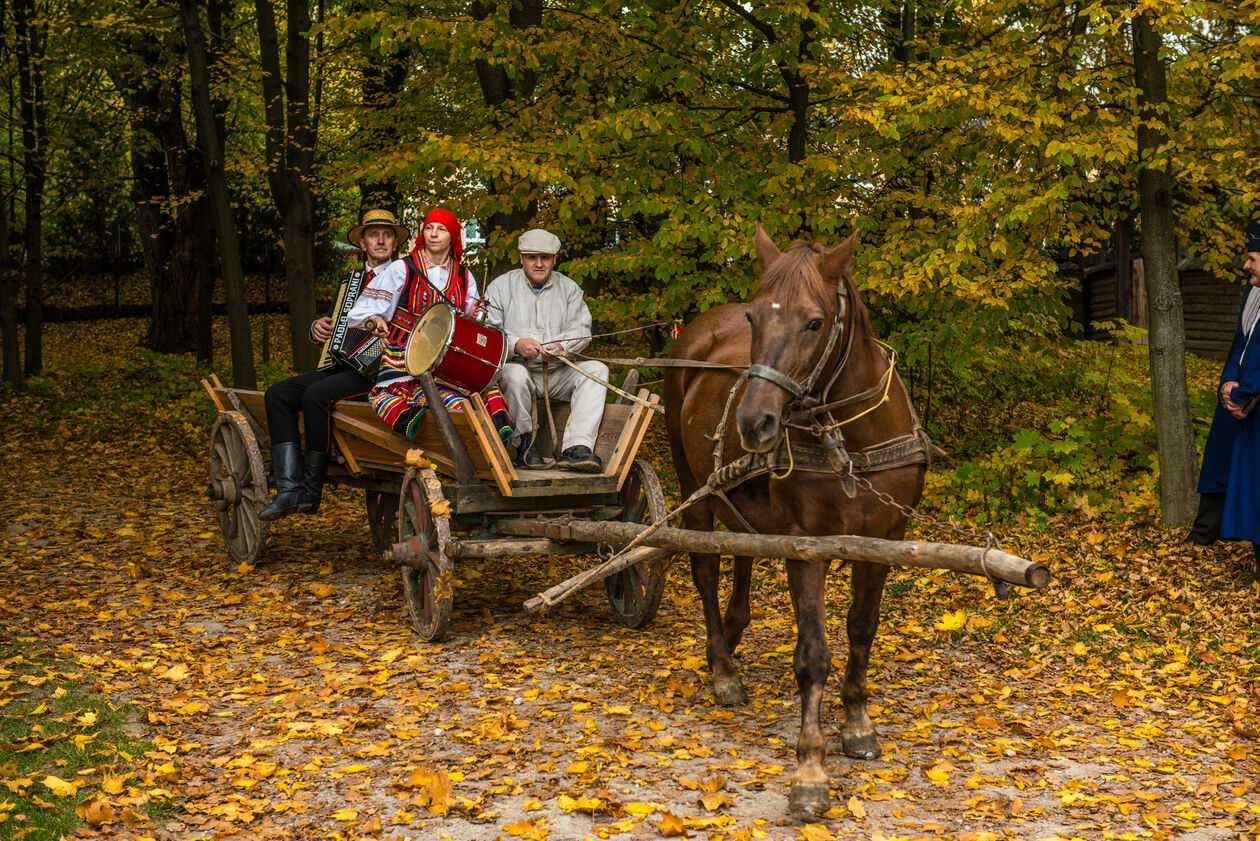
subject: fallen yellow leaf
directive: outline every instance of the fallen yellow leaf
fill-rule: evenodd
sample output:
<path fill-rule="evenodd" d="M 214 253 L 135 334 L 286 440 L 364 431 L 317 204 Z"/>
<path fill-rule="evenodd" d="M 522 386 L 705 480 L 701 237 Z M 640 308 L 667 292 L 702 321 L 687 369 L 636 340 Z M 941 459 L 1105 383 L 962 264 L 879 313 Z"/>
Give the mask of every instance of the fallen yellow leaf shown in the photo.
<path fill-rule="evenodd" d="M 689 837 L 684 823 L 682 819 L 668 811 L 665 811 L 660 822 L 654 824 L 664 837 Z"/>
<path fill-rule="evenodd" d="M 50 790 L 55 795 L 61 797 L 67 797 L 72 796 L 77 792 L 78 784 L 64 780 L 53 775 L 46 775 L 41 783 Z"/>

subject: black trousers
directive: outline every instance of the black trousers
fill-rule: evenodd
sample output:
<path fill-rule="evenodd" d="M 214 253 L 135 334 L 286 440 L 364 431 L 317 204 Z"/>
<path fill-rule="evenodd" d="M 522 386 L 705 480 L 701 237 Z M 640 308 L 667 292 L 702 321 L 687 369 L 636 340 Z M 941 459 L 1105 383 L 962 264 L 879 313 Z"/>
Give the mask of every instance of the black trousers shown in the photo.
<path fill-rule="evenodd" d="M 268 388 L 265 394 L 266 414 L 272 445 L 300 441 L 298 418 L 300 413 L 304 421 L 306 440 L 305 450 L 329 453 L 331 437 L 331 413 L 333 405 L 339 400 L 365 397 L 374 385 L 374 381 L 352 369 L 339 367 L 324 371 L 316 371 L 286 379 Z"/>
<path fill-rule="evenodd" d="M 1199 506 L 1195 521 L 1187 537 L 1187 541 L 1200 545 L 1209 545 L 1219 540 L 1223 518 L 1225 503 L 1225 492 L 1220 492 L 1200 493 Z"/>

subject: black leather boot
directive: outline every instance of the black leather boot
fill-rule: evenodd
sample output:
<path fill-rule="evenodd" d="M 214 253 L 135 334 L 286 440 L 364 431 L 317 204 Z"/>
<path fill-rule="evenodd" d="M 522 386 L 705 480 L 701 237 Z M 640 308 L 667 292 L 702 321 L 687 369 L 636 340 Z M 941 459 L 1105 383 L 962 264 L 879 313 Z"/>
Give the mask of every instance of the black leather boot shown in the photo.
<path fill-rule="evenodd" d="M 530 433 L 522 436 L 517 446 L 517 453 L 516 464 L 529 469 L 542 469 L 545 465 L 545 461 L 538 453 L 534 443 L 534 434 Z"/>
<path fill-rule="evenodd" d="M 329 460 L 328 453 L 307 450 L 304 454 L 304 480 L 302 490 L 302 504 L 299 509 L 300 513 L 314 514 L 318 512 L 322 497 L 322 490 Z"/>
<path fill-rule="evenodd" d="M 273 480 L 277 493 L 270 503 L 259 514 L 260 519 L 267 521 L 277 520 L 298 511 L 304 500 L 303 469 L 300 445 L 297 441 L 274 445 L 271 449 Z"/>

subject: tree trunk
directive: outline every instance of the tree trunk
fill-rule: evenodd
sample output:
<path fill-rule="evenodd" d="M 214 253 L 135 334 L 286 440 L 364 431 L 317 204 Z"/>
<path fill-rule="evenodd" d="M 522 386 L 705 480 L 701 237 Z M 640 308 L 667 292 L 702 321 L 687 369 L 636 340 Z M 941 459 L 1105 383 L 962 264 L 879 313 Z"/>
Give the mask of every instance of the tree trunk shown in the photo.
<path fill-rule="evenodd" d="M 475 65 L 484 100 L 492 114 L 491 123 L 494 128 L 501 128 L 500 109 L 512 102 L 521 108 L 533 94 L 537 81 L 537 71 L 525 67 L 510 78 L 504 65 L 492 63 L 484 59 L 477 59 Z M 526 229 L 537 215 L 537 191 L 532 189 L 528 191 L 530 197 L 525 204 L 492 213 L 485 221 L 483 234 L 487 243 L 487 253 L 494 254 L 496 241 Z M 510 6 L 508 16 L 511 32 L 496 31 L 495 36 L 505 40 L 516 37 L 515 33 L 523 29 L 541 27 L 543 18 L 543 0 L 523 0 Z M 513 249 L 509 248 L 487 265 L 483 288 L 496 277 L 514 267 Z M 518 186 L 498 177 L 489 179 L 487 188 L 490 195 L 508 196 L 519 192 Z M 472 6 L 473 18 L 483 21 L 490 17 L 494 5 L 475 1 Z"/>
<path fill-rule="evenodd" d="M 0 249 L 0 329 L 3 345 L 3 380 L 15 388 L 21 385 L 23 379 L 19 346 L 16 303 L 16 292 L 8 245 L 11 233 L 11 223 L 8 211 L 7 190 L 0 190 L 0 243 L 5 244 Z"/>
<path fill-rule="evenodd" d="M 16 300 L 17 292 L 11 259 L 10 242 L 12 221 L 9 211 L 9 197 L 14 186 L 10 184 L 0 191 L 0 345 L 2 349 L 2 364 L 3 380 L 15 388 L 19 387 L 23 380 L 18 332 Z M 8 27 L 7 3 L 0 0 L 0 61 L 6 61 L 11 49 Z M 6 80 L 5 86 L 10 115 L 13 109 L 13 89 L 11 80 Z"/>
<path fill-rule="evenodd" d="M 161 138 L 166 153 L 170 188 L 176 199 L 173 249 L 170 255 L 170 267 L 175 279 L 172 286 L 183 290 L 186 300 L 182 309 L 182 332 L 190 349 L 195 350 L 199 361 L 213 361 L 212 315 L 214 279 L 217 266 L 214 244 L 213 224 L 209 212 L 204 171 L 198 151 L 190 146 L 181 115 L 182 90 L 171 85 L 161 116 Z"/>
<path fill-rule="evenodd" d="M 361 111 L 366 112 L 365 122 L 366 147 L 371 150 L 388 150 L 398 144 L 398 124 L 394 116 L 399 95 L 404 88 L 409 68 L 415 62 L 411 49 L 392 55 L 383 55 L 365 46 L 364 51 L 370 59 L 363 69 Z M 401 190 L 395 178 L 374 175 L 359 181 L 362 209 L 385 208 L 397 214 L 401 211 Z"/>
<path fill-rule="evenodd" d="M 176 234 L 165 210 L 172 197 L 167 165 L 171 153 L 165 138 L 163 124 L 170 121 L 170 110 L 176 110 L 175 119 L 179 120 L 179 96 L 172 101 L 170 86 L 161 73 L 153 73 L 151 69 L 160 66 L 163 46 L 152 33 L 139 32 L 118 43 L 118 49 L 128 54 L 129 59 L 110 73 L 127 109 L 132 141 L 129 157 L 132 171 L 132 196 L 136 210 L 136 223 L 148 275 L 152 310 L 146 344 L 152 349 L 166 353 L 186 352 L 192 348 L 191 337 L 186 330 L 188 310 L 192 302 L 191 287 L 183 287 L 172 263 Z"/>
<path fill-rule="evenodd" d="M 1159 56 L 1161 39 L 1144 13 L 1133 18 L 1133 35 L 1136 83 L 1139 90 L 1139 125 L 1137 134 L 1142 250 L 1149 322 L 1149 355 L 1160 473 L 1159 486 L 1163 524 L 1170 526 L 1190 525 L 1195 515 L 1195 445 L 1186 384 L 1185 343 L 1181 296 L 1176 264 L 1176 246 L 1172 200 L 1172 183 L 1167 161 L 1159 158 L 1168 140 L 1161 111 L 1167 104 L 1165 65 Z"/>
<path fill-rule="evenodd" d="M 1134 323 L 1132 284 L 1132 266 L 1131 259 L 1133 219 L 1129 214 L 1116 221 L 1113 238 L 1116 263 L 1116 287 L 1117 317 L 1131 324 Z M 1126 342 L 1122 335 L 1117 335 L 1116 343 Z"/>
<path fill-rule="evenodd" d="M 30 376 L 42 372 L 42 326 L 43 304 L 42 277 L 42 207 L 46 168 L 46 109 L 43 80 L 43 32 L 35 26 L 32 0 L 16 0 L 14 7 L 22 132 L 26 262 L 25 266 L 26 292 L 25 373 Z"/>
<path fill-rule="evenodd" d="M 309 186 L 315 141 L 309 106 L 309 4 L 304 0 L 289 0 L 287 5 L 286 64 L 283 86 L 281 80 L 278 40 L 272 3 L 268 0 L 256 0 L 266 124 L 267 177 L 273 199 L 281 215 L 290 310 L 290 326 L 294 366 L 299 370 L 311 370 L 317 362 L 317 348 L 307 338 L 310 324 L 315 319 L 313 221 L 313 200 Z"/>
<path fill-rule="evenodd" d="M 198 0 L 180 0 L 180 11 L 188 57 L 192 98 L 215 231 L 219 246 L 219 256 L 228 312 L 234 384 L 239 388 L 253 389 L 257 386 L 252 350 L 252 342 L 238 238 L 224 170 L 223 142 L 211 103 L 206 46 L 201 26 Z"/>

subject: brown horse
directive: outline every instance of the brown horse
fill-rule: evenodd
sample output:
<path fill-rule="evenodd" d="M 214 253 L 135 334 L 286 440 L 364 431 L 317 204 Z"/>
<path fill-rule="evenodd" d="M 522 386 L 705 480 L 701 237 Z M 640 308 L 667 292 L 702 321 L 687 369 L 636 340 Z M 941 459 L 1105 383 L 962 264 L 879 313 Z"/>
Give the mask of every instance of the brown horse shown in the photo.
<path fill-rule="evenodd" d="M 856 234 L 830 252 L 817 244 L 795 242 L 783 253 L 757 225 L 756 249 L 762 270 L 762 281 L 747 304 L 727 304 L 708 310 L 685 328 L 672 349 L 672 358 L 724 364 L 735 368 L 670 367 L 665 382 L 668 432 L 684 498 L 705 484 L 714 469 L 714 437 L 741 369 L 754 365 L 734 401 L 739 441 L 725 434 L 725 463 L 747 453 L 768 453 L 780 446 L 788 417 L 800 408 L 858 398 L 834 413 L 849 451 L 862 451 L 919 429 L 909 398 L 878 343 L 849 269 Z M 755 476 L 725 493 L 736 514 L 716 495 L 684 511 L 686 528 L 712 530 L 716 516 L 733 530 L 800 535 L 847 534 L 900 540 L 907 524 L 903 512 L 829 469 L 807 472 L 798 465 L 782 478 Z M 802 720 L 797 750 L 798 768 L 791 782 L 790 810 L 800 817 L 821 813 L 829 807 L 829 785 L 825 768 L 826 742 L 820 720 L 821 702 L 831 660 L 826 634 L 825 586 L 829 563 L 786 560 L 789 587 L 798 630 L 793 666 L 801 696 Z M 873 759 L 881 752 L 867 709 L 866 672 L 888 568 L 879 564 L 852 563 L 852 598 L 847 621 L 849 657 L 842 689 L 846 718 L 842 733 L 843 751 L 852 758 Z M 732 654 L 749 622 L 750 557 L 734 557 L 735 582 L 723 617 L 718 598 L 719 556 L 692 552 L 692 576 L 702 598 L 707 634 L 706 652 L 717 700 L 723 704 L 745 703 L 746 697 Z M 903 505 L 914 506 L 922 493 L 927 453 L 918 462 L 861 474 L 864 481 Z M 793 428 L 790 441 L 819 444 L 820 439 Z M 794 395 L 808 378 L 811 390 Z M 776 477 L 789 469 L 781 463 Z"/>

